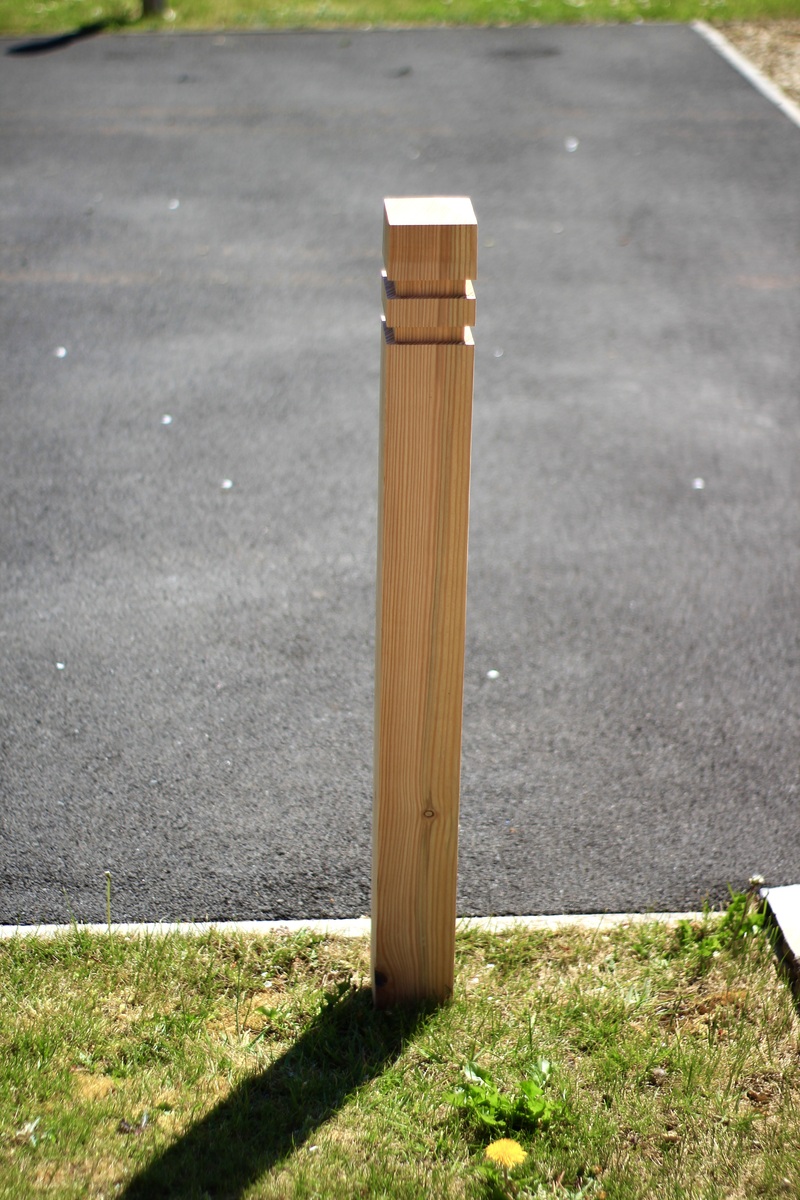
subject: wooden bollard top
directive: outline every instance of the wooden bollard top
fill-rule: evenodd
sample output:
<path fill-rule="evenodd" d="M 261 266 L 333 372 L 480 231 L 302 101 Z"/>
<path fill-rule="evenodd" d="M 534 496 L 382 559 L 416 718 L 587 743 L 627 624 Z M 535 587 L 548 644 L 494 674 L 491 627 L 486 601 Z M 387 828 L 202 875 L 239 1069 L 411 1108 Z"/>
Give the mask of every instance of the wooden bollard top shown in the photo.
<path fill-rule="evenodd" d="M 472 281 L 477 273 L 477 220 L 469 197 L 386 198 L 384 205 L 382 297 L 387 342 L 420 344 L 433 343 L 462 343 L 470 340 L 467 328 L 475 322 L 475 295 Z"/>

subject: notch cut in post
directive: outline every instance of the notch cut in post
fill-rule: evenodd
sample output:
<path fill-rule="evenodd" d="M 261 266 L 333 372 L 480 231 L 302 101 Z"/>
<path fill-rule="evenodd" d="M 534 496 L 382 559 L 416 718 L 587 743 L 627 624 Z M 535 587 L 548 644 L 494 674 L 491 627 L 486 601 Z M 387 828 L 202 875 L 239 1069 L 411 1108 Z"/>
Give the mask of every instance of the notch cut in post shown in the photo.
<path fill-rule="evenodd" d="M 381 380 L 372 895 L 372 952 L 373 994 L 377 1007 L 427 1000 L 445 1001 L 453 994 L 457 866 L 474 347 L 470 329 L 475 317 L 474 277 L 477 265 L 477 223 L 470 199 L 463 197 L 386 199 L 384 214 L 383 331 L 381 353 Z"/>

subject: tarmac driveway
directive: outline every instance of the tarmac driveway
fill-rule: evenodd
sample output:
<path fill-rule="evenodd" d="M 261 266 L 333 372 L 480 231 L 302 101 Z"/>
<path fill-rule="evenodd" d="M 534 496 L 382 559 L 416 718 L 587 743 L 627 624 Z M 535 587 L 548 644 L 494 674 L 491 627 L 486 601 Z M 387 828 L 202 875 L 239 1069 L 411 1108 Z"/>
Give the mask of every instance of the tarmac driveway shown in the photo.
<path fill-rule="evenodd" d="M 773 886 L 800 879 L 800 133 L 687 26 L 643 27 L 197 36 L 103 36 L 51 54 L 0 60 L 3 365 L 0 398 L 0 922 L 104 918 L 106 869 L 113 873 L 115 920 L 351 916 L 368 912 L 381 213 L 384 195 L 469 194 L 480 222 L 470 582 L 464 728 L 460 911 L 469 914 L 689 908 L 760 871 Z"/>

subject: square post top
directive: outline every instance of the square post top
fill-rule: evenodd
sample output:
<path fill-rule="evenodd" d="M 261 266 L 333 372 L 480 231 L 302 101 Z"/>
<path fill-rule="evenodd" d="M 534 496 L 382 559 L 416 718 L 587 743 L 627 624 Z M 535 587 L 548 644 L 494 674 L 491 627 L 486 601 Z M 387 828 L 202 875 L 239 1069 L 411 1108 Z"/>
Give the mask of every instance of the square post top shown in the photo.
<path fill-rule="evenodd" d="M 389 280 L 442 281 L 461 281 L 474 279 L 477 273 L 477 220 L 469 197 L 406 197 L 385 199 L 383 249 L 386 272 Z"/>

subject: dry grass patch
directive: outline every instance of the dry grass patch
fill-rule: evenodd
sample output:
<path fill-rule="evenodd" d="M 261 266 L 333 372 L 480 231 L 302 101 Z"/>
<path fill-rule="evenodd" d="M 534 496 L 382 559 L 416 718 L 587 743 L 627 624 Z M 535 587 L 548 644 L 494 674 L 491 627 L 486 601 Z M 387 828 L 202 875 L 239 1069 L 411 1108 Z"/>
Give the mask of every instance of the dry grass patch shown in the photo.
<path fill-rule="evenodd" d="M 794 19 L 729 23 L 721 26 L 721 32 L 769 78 L 781 88 L 796 103 L 800 104 L 800 16 Z"/>

